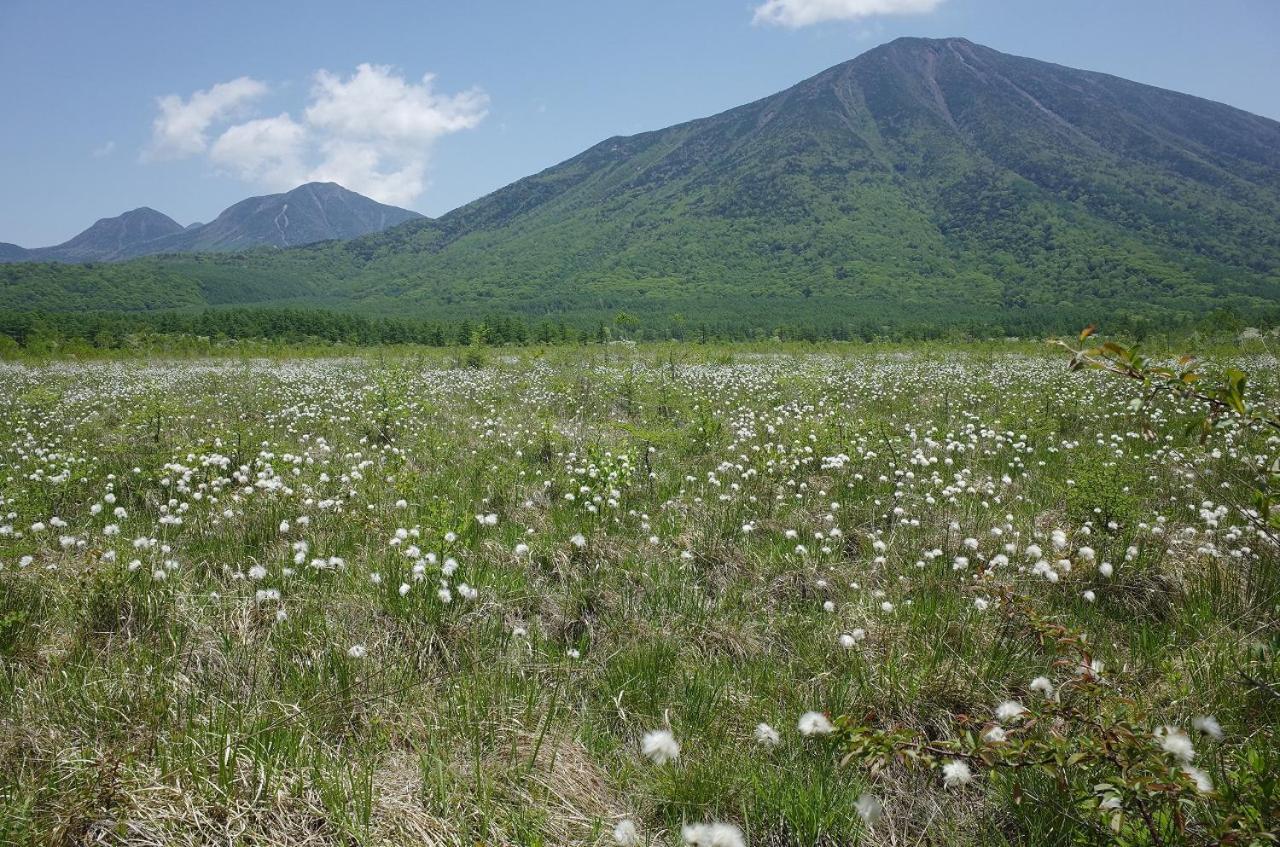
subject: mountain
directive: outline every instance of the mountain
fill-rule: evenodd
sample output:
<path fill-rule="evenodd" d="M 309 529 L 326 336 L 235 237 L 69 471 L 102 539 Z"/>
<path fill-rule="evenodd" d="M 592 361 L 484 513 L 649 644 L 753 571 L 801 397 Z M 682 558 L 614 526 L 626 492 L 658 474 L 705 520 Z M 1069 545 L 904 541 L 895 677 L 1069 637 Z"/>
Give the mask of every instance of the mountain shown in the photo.
<path fill-rule="evenodd" d="M 262 246 L 287 247 L 305 245 L 320 241 L 351 238 L 380 231 L 424 216 L 412 211 L 379 203 L 334 183 L 307 183 L 286 193 L 249 198 L 232 205 L 209 223 L 183 231 L 148 245 L 146 253 L 238 251 Z"/>
<path fill-rule="evenodd" d="M 142 207 L 111 218 L 100 219 L 87 229 L 66 242 L 52 247 L 28 249 L 8 244 L 0 246 L 0 261 L 42 261 L 85 262 L 120 259 L 138 255 L 137 251 L 142 245 L 182 231 L 182 226 L 167 216 L 153 209 Z"/>
<path fill-rule="evenodd" d="M 72 239 L 54 247 L 26 249 L 10 244 L 0 244 L 0 262 L 30 261 L 89 262 L 114 261 L 161 253 L 236 251 L 264 246 L 285 247 L 303 245 L 325 240 L 350 239 L 423 217 L 418 213 L 377 202 L 333 183 L 308 183 L 285 193 L 248 198 L 231 206 L 210 223 L 183 226 L 151 208 L 137 209 L 115 218 L 102 219 Z"/>
<path fill-rule="evenodd" d="M 87 271 L 51 273 L 29 264 L 0 276 L 0 306 L 36 302 L 67 309 L 101 306 L 151 308 L 253 303 L 307 305 L 454 318 L 501 314 L 595 322 L 625 310 L 652 327 L 696 321 L 767 329 L 786 322 L 853 326 L 982 324 L 1016 330 L 1102 319 L 1186 320 L 1221 307 L 1255 315 L 1280 302 L 1280 123 L 1213 102 L 1097 73 L 1009 55 L 960 39 L 898 39 L 773 95 L 717 115 L 638 135 L 609 139 L 570 159 L 433 220 L 422 219 L 348 241 L 265 253 L 156 259 L 132 264 L 124 297 L 118 279 Z"/>

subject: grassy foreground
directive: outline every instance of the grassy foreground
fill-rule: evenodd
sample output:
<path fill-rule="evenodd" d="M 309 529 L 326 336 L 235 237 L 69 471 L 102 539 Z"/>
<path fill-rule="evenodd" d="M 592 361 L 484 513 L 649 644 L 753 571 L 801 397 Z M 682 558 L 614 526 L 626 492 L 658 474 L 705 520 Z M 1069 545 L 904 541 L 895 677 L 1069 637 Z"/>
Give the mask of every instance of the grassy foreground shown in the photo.
<path fill-rule="evenodd" d="M 515 353 L 460 367 L 443 353 L 386 358 L 0 365 L 0 843 L 572 845 L 635 839 L 634 843 L 678 844 L 685 823 L 731 822 L 748 844 L 1108 844 L 1110 820 L 1054 801 L 1067 787 L 1029 773 L 1012 787 L 978 768 L 968 783 L 930 768 L 860 769 L 807 712 L 948 736 L 958 718 L 1039 696 L 1031 680 L 1053 673 L 1053 655 L 1010 623 L 1000 600 L 1015 593 L 1047 619 L 1085 632 L 1111 696 L 1155 733 L 1170 725 L 1191 734 L 1195 765 L 1215 786 L 1184 810 L 1190 833 L 1210 831 L 1225 806 L 1264 821 L 1279 809 L 1278 548 L 1246 518 L 1252 475 L 1275 459 L 1278 439 L 1230 425 L 1204 444 L 1186 430 L 1196 411 L 1164 397 L 1133 411 L 1137 388 L 1095 373 L 1069 374 L 1056 354 L 944 346 L 920 351 L 861 348 L 812 353 L 617 347 Z M 1256 399 L 1276 398 L 1280 366 L 1268 355 L 1240 359 Z M 1196 736 L 1210 715 L 1223 732 Z M 1148 834 L 1126 843 L 1178 843 Z"/>

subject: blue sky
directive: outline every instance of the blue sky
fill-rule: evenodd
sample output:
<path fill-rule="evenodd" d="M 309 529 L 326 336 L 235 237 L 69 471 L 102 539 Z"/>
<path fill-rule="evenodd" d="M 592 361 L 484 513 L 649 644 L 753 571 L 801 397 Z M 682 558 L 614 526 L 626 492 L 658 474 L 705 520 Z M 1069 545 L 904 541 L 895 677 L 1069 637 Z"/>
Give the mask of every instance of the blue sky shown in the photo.
<path fill-rule="evenodd" d="M 147 204 L 185 223 L 208 220 L 236 200 L 310 178 L 334 178 L 360 190 L 434 216 L 564 159 L 611 135 L 634 133 L 713 113 L 759 98 L 898 36 L 960 36 L 1008 52 L 1117 75 L 1229 103 L 1280 120 L 1280 3 L 1275 0 L 743 0 L 376 2 L 77 2 L 0 0 L 0 185 L 0 240 L 36 247 L 63 241 L 99 218 Z"/>

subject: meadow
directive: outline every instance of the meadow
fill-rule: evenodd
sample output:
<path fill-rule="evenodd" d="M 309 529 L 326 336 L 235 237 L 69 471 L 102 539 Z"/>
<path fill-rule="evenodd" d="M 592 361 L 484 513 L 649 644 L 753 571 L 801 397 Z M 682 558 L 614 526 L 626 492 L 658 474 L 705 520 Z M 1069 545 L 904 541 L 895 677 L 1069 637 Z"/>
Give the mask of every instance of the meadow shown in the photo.
<path fill-rule="evenodd" d="M 1225 415 L 1204 435 L 1197 402 L 1095 371 L 1068 372 L 1064 352 L 1034 345 L 832 346 L 823 349 L 613 344 L 549 349 L 377 351 L 343 357 L 0 363 L 0 843 L 182 845 L 920 845 L 1272 843 L 1280 802 L 1280 569 L 1275 532 L 1253 493 L 1280 453 L 1274 432 Z M 1218 355 L 1204 369 L 1241 368 L 1255 407 L 1278 408 L 1280 361 L 1263 350 Z"/>

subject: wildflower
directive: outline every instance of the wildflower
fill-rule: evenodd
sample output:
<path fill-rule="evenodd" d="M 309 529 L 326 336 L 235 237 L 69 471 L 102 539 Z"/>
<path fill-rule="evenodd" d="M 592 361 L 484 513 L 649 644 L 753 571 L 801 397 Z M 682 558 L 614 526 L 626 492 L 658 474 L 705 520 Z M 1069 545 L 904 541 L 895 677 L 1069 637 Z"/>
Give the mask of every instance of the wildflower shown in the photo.
<path fill-rule="evenodd" d="M 641 752 L 655 764 L 661 765 L 679 758 L 680 746 L 670 730 L 654 730 L 645 734 L 641 741 Z"/>
<path fill-rule="evenodd" d="M 1099 565 L 1098 570 L 1100 575 L 1107 578 L 1112 577 L 1114 570 L 1113 565 L 1109 562 L 1104 561 Z"/>
<path fill-rule="evenodd" d="M 452 602 L 452 594 L 449 588 L 443 586 L 437 590 L 437 595 L 440 602 L 447 605 Z"/>
<path fill-rule="evenodd" d="M 566 653 L 567 656 L 572 659 L 579 659 L 581 656 L 581 652 L 576 648 L 569 648 Z"/>
<path fill-rule="evenodd" d="M 1095 550 L 1092 548 L 1087 546 L 1083 546 L 1078 549 L 1077 554 L 1079 558 L 1085 561 L 1093 561 L 1095 558 Z"/>
<path fill-rule="evenodd" d="M 972 773 L 967 763 L 953 759 L 943 764 L 943 777 L 944 785 L 949 788 L 961 787 L 971 782 L 972 778 Z"/>
<path fill-rule="evenodd" d="M 890 613 L 894 611 L 894 604 L 886 600 L 880 604 L 880 609 L 886 613 Z"/>
<path fill-rule="evenodd" d="M 1006 734 L 1004 729 L 998 725 L 992 725 L 987 731 L 982 734 L 982 740 L 987 743 L 999 743 L 1006 740 Z"/>
<path fill-rule="evenodd" d="M 1090 603 L 1094 603 L 1096 600 L 1096 593 L 1091 589 L 1083 592 L 1082 595 L 1083 599 Z"/>
<path fill-rule="evenodd" d="M 527 555 L 530 549 L 528 545 L 523 543 L 518 543 L 514 549 L 514 555 L 519 556 Z"/>
<path fill-rule="evenodd" d="M 640 847 L 643 841 L 634 822 L 629 819 L 623 819 L 617 823 L 613 831 L 613 838 L 616 844 L 620 847 Z"/>
<path fill-rule="evenodd" d="M 251 580 L 258 581 L 264 579 L 267 575 L 267 569 L 261 565 L 255 565 L 248 570 L 248 575 Z"/>
<path fill-rule="evenodd" d="M 862 793 L 855 802 L 855 809 L 862 820 L 869 827 L 878 822 L 883 815 L 883 807 L 878 798 L 869 793 Z"/>
<path fill-rule="evenodd" d="M 587 541 L 584 535 L 580 533 L 577 533 L 570 538 L 570 543 L 575 547 L 579 549 L 585 548 Z"/>
<path fill-rule="evenodd" d="M 839 644 L 846 649 L 853 649 L 860 641 L 865 639 L 866 635 L 865 630 L 859 628 L 853 630 L 849 633 L 843 634 L 839 637 Z"/>
<path fill-rule="evenodd" d="M 1182 768 L 1183 773 L 1193 781 L 1198 791 L 1202 793 L 1210 793 L 1213 789 L 1213 784 L 1211 779 L 1207 772 L 1186 763 Z"/>
<path fill-rule="evenodd" d="M 399 596 L 403 597 L 407 595 L 411 590 L 411 586 L 407 583 L 401 583 L 398 589 Z"/>
<path fill-rule="evenodd" d="M 290 523 L 286 520 L 284 520 L 279 524 L 278 531 L 282 534 L 288 533 L 290 530 Z"/>
<path fill-rule="evenodd" d="M 979 597 L 974 599 L 974 606 L 979 611 L 985 611 L 989 606 L 989 602 L 984 598 Z"/>
<path fill-rule="evenodd" d="M 754 734 L 755 740 L 764 747 L 772 747 L 777 746 L 780 742 L 780 737 L 778 732 L 767 723 L 761 722 L 755 727 Z"/>
<path fill-rule="evenodd" d="M 827 735 L 835 731 L 835 727 L 825 715 L 816 711 L 810 711 L 803 714 L 798 721 L 798 728 L 801 734 L 807 737 L 817 735 Z"/>
<path fill-rule="evenodd" d="M 1194 755 L 1194 750 L 1190 738 L 1181 729 L 1171 726 L 1166 726 L 1156 731 L 1155 736 L 1160 742 L 1162 749 L 1176 758 L 1184 762 L 1190 762 Z"/>
<path fill-rule="evenodd" d="M 362 644 L 353 644 L 347 651 L 348 657 L 354 659 L 363 659 L 367 653 L 366 647 Z"/>
<path fill-rule="evenodd" d="M 1049 679 L 1044 676 L 1038 676 L 1032 680 L 1028 687 L 1033 691 L 1037 691 L 1047 698 L 1053 695 L 1053 687 Z"/>
<path fill-rule="evenodd" d="M 1224 733 L 1221 726 L 1217 720 L 1212 716 L 1205 715 L 1196 717 L 1193 721 L 1193 727 L 1216 741 L 1221 741 L 1224 737 Z"/>
<path fill-rule="evenodd" d="M 682 826 L 682 838 L 688 847 L 745 847 L 745 841 L 740 829 L 735 825 L 723 823 L 699 823 Z"/>
<path fill-rule="evenodd" d="M 1026 712 L 1025 707 L 1016 701 L 1008 700 L 999 704 L 995 713 L 997 720 L 1004 722 L 1015 720 Z"/>
<path fill-rule="evenodd" d="M 478 596 L 478 590 L 470 586 L 466 583 L 460 583 L 458 586 L 458 592 L 465 600 L 475 600 Z"/>

